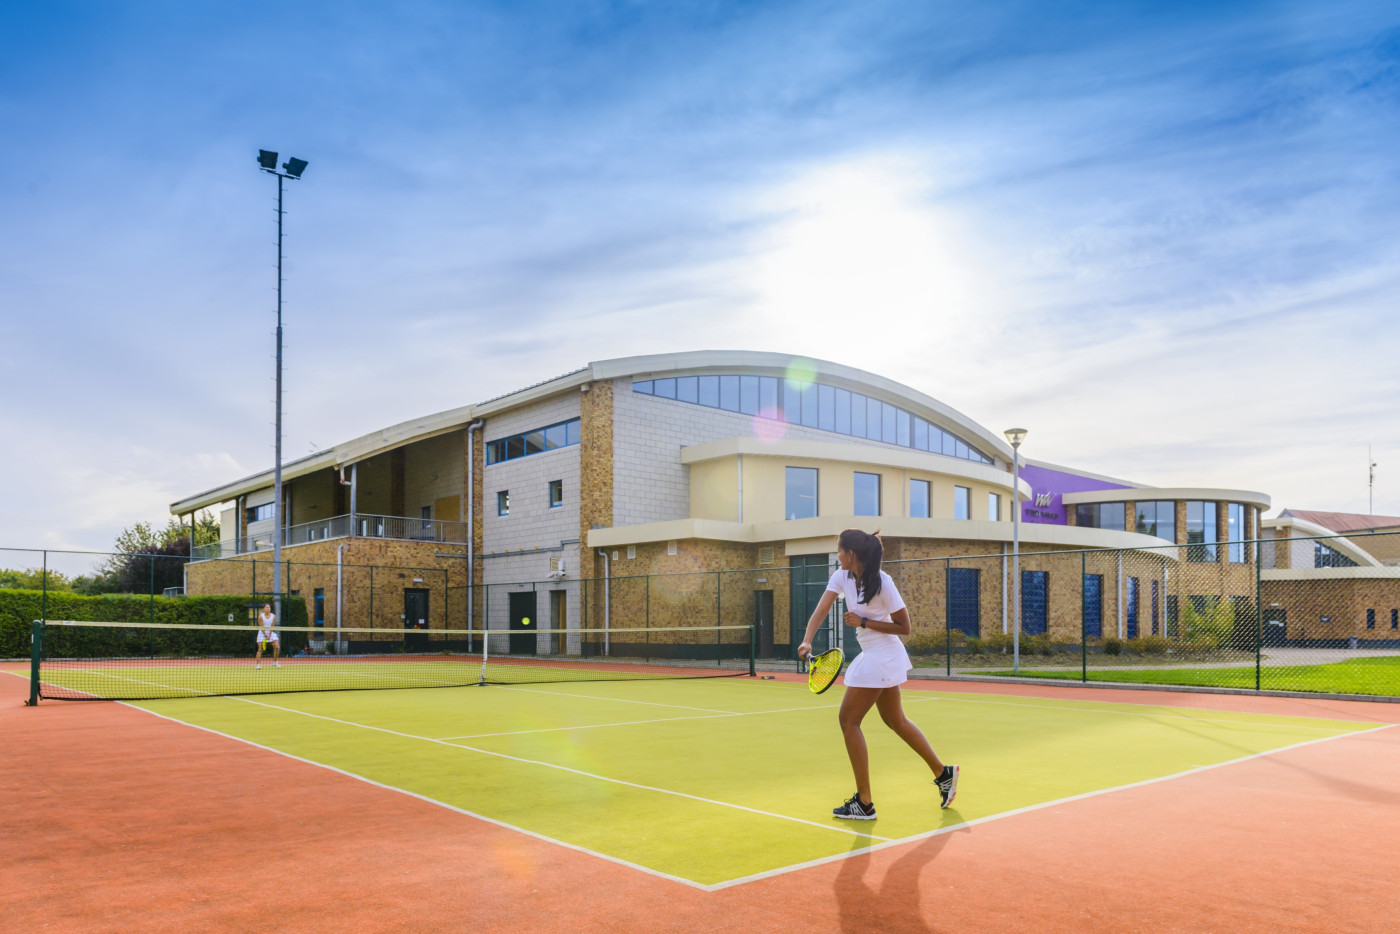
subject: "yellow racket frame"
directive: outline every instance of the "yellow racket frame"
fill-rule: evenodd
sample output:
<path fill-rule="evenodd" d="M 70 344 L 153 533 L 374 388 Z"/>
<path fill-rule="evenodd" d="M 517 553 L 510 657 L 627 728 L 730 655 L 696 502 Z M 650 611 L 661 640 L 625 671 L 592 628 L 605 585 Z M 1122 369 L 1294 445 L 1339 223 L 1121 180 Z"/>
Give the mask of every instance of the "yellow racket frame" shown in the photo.
<path fill-rule="evenodd" d="M 815 695 L 820 695 L 831 687 L 835 682 L 838 676 L 844 660 L 842 651 L 838 648 L 833 648 L 820 654 L 809 657 L 808 662 L 808 682 L 809 690 Z"/>

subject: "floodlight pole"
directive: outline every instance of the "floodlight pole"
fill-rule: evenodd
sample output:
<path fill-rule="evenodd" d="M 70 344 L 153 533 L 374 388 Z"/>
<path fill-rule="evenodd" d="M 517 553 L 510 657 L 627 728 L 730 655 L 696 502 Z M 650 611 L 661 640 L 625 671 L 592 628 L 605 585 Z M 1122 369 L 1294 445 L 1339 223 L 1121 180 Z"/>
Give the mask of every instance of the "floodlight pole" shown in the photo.
<path fill-rule="evenodd" d="M 283 591 L 281 554 L 284 529 L 282 475 L 282 392 L 283 344 L 282 306 L 283 300 L 283 215 L 284 179 L 299 179 L 307 164 L 294 158 L 283 164 L 281 173 L 276 168 L 276 153 L 261 151 L 258 159 L 263 171 L 276 176 L 278 185 L 277 297 L 275 404 L 274 529 L 273 545 L 274 555 L 273 607 L 277 622 L 282 624 L 281 597 Z"/>

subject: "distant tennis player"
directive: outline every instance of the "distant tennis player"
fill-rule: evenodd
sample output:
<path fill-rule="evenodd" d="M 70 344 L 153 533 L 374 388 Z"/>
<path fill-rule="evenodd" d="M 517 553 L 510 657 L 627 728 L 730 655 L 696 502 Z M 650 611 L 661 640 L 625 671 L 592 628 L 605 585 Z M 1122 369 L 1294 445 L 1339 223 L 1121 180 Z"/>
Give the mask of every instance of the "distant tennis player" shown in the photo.
<path fill-rule="evenodd" d="M 260 662 L 266 645 L 270 643 L 273 649 L 274 667 L 280 668 L 280 638 L 275 629 L 276 617 L 270 604 L 265 604 L 258 616 L 259 628 L 256 634 L 257 646 L 257 652 L 255 660 L 255 668 L 261 668 Z"/>
<path fill-rule="evenodd" d="M 837 819 L 873 820 L 877 817 L 871 794 L 867 748 L 860 725 L 871 707 L 878 707 L 882 720 L 930 766 L 944 809 L 951 805 L 956 795 L 959 766 L 943 764 L 919 728 L 904 716 L 899 685 L 906 681 L 911 662 L 900 637 L 912 633 L 908 610 L 890 576 L 880 569 L 883 547 L 877 535 L 850 528 L 840 534 L 837 553 L 840 567 L 830 578 L 826 590 L 809 620 L 798 654 L 804 659 L 812 654 L 811 641 L 838 596 L 846 597 L 845 625 L 853 627 L 861 650 L 845 674 L 846 691 L 839 710 L 839 721 L 857 786 L 856 794 L 832 812 Z"/>

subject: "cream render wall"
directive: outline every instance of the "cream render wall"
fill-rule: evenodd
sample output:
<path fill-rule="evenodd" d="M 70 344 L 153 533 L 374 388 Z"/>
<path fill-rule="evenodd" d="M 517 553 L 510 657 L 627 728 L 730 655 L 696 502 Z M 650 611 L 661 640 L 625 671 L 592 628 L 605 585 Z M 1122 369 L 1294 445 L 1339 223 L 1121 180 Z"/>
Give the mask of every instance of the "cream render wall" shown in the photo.
<path fill-rule="evenodd" d="M 971 520 L 988 520 L 988 493 L 999 493 L 1009 504 L 1010 489 L 963 476 L 943 474 L 935 471 L 834 460 L 740 454 L 690 464 L 690 517 L 747 523 L 783 521 L 786 498 L 786 467 L 801 467 L 818 469 L 818 515 L 854 516 L 854 476 L 856 472 L 878 474 L 881 479 L 880 516 L 909 518 L 909 486 L 911 479 L 930 482 L 930 518 L 954 519 L 955 486 L 971 489 Z M 743 492 L 742 521 L 739 508 L 739 486 L 741 467 Z M 1001 521 L 1010 522 L 1010 509 L 1003 508 Z"/>

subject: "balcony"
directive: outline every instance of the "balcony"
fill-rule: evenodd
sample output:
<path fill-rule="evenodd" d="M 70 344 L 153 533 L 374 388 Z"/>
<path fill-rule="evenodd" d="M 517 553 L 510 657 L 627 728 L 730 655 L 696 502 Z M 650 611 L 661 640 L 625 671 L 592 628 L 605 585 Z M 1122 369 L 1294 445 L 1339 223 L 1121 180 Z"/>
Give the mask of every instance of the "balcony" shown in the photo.
<path fill-rule="evenodd" d="M 447 544 L 467 544 L 466 523 L 406 517 L 359 514 L 347 514 L 288 527 L 283 530 L 282 547 L 287 547 L 332 539 L 365 538 L 433 542 Z M 274 545 L 271 531 L 261 534 L 194 547 L 191 557 L 194 561 L 218 559 L 271 551 Z"/>

